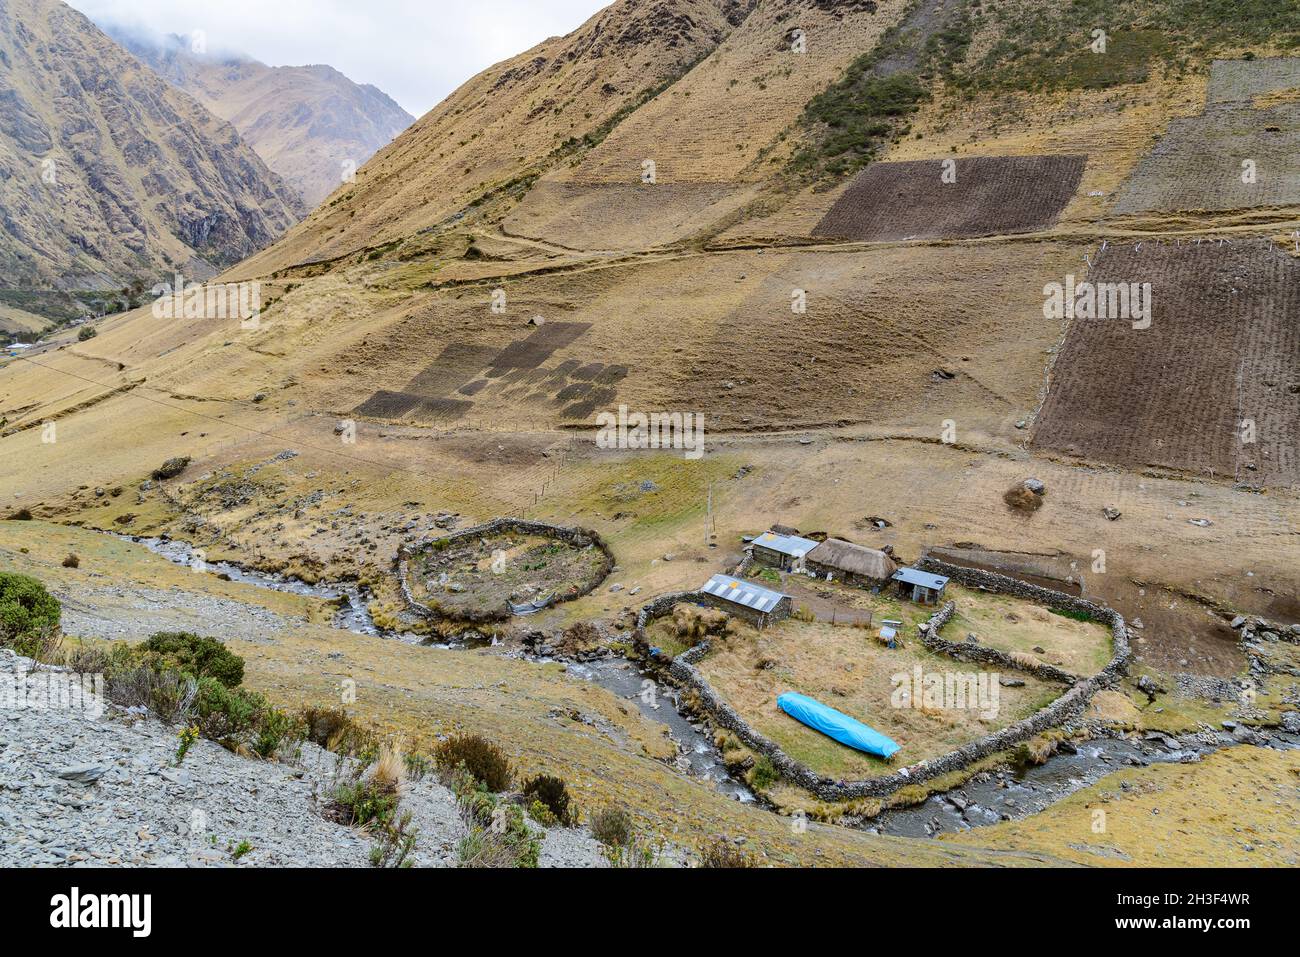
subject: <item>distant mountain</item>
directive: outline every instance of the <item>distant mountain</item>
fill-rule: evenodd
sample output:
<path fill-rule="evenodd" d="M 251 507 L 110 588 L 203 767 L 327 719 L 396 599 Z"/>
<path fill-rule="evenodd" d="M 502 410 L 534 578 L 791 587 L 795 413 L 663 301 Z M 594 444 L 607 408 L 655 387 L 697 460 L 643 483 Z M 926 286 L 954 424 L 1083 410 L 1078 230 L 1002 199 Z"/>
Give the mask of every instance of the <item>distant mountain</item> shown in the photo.
<path fill-rule="evenodd" d="M 105 30 L 142 61 L 174 85 L 191 94 L 213 112 L 232 123 L 269 166 L 300 193 L 309 206 L 316 206 L 344 182 L 343 173 L 357 168 L 414 122 L 414 118 L 375 86 L 355 83 L 328 65 L 271 67 L 239 53 L 195 52 L 188 38 L 172 35 L 147 38 L 117 25 L 105 25 Z"/>
<path fill-rule="evenodd" d="M 79 13 L 57 0 L 3 0 L 0 4 L 0 288 L 55 289 L 113 289 L 180 269 L 192 277 L 208 276 L 272 242 L 305 213 L 300 198 L 273 173 L 232 127 L 142 65 Z"/>
<path fill-rule="evenodd" d="M 373 157 L 345 192 L 317 209 L 274 250 L 246 266 L 250 270 L 281 268 L 301 261 L 334 257 L 409 236 L 459 213 L 470 204 L 482 210 L 490 199 L 520 192 L 543 171 L 574 160 L 640 106 L 703 60 L 748 16 L 757 0 L 616 0 L 566 36 L 552 38 L 473 77 Z M 635 180 L 640 174 L 639 156 L 628 174 Z"/>

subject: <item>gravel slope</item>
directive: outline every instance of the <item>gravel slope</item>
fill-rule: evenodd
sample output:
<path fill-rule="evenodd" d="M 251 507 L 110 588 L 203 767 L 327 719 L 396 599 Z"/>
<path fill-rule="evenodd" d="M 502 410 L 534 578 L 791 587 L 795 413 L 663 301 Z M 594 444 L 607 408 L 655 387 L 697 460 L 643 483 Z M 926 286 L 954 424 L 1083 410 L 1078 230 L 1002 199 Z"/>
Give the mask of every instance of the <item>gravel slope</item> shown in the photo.
<path fill-rule="evenodd" d="M 113 707 L 96 717 L 90 709 L 15 708 L 11 687 L 37 687 L 30 660 L 0 648 L 0 866 L 366 866 L 371 840 L 359 830 L 327 821 L 315 812 L 316 795 L 326 793 L 337 763 L 335 755 L 307 743 L 293 764 L 240 757 L 207 740 L 197 741 L 179 768 L 174 761 L 178 729 Z M 455 866 L 455 846 L 463 834 L 452 793 L 432 779 L 406 782 L 402 801 L 420 832 L 414 857 L 417 866 Z M 554 829 L 546 834 L 541 866 L 601 866 L 599 846 L 584 829 Z M 252 847 L 235 862 L 232 851 L 244 841 Z"/>

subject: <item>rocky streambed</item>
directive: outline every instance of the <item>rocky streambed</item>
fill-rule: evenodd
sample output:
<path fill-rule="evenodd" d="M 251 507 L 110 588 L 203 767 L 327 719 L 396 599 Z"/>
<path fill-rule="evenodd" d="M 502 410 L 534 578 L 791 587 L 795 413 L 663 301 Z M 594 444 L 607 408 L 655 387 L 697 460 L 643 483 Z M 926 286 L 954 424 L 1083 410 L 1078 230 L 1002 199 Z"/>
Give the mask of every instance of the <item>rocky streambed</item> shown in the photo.
<path fill-rule="evenodd" d="M 925 837 L 1023 818 L 1038 812 L 1120 769 L 1163 763 L 1188 763 L 1198 761 L 1211 752 L 1245 743 L 1291 750 L 1300 747 L 1300 721 L 1292 722 L 1290 729 L 1263 731 L 1225 722 L 1233 727 L 1220 730 L 1207 728 L 1194 733 L 1175 736 L 1153 731 L 1141 737 L 1097 737 L 1077 743 L 1067 742 L 1042 765 L 1027 765 L 977 773 L 962 786 L 934 795 L 917 806 L 888 810 L 858 825 L 871 832 L 898 836 Z"/>
<path fill-rule="evenodd" d="M 1203 730 L 1178 737 L 1153 732 L 1143 737 L 1097 737 L 1078 743 L 1066 743 L 1042 764 L 980 772 L 961 786 L 931 797 L 918 806 L 888 810 L 857 825 L 864 830 L 898 836 L 925 837 L 1022 818 L 1034 814 L 1124 767 L 1196 761 L 1212 751 L 1242 743 L 1288 748 L 1300 747 L 1300 722 L 1288 729 L 1264 732 L 1241 727 Z M 755 796 L 729 773 L 707 727 L 683 709 L 676 689 L 654 680 L 634 660 L 613 656 L 582 662 L 563 662 L 573 677 L 597 684 L 624 700 L 634 703 L 646 718 L 665 725 L 678 750 L 677 770 L 743 802 L 755 801 Z M 230 562 L 202 563 L 194 547 L 173 539 L 118 536 L 137 543 L 174 562 L 255 586 L 320 598 L 338 603 L 334 627 L 422 644 L 428 641 L 416 634 L 386 633 L 375 625 L 369 613 L 365 593 L 354 584 L 343 582 L 311 584 L 291 576 L 261 572 Z M 559 660 L 548 656 L 527 655 L 528 660 L 546 664 Z M 440 644 L 441 648 L 467 648 L 468 644 Z"/>
<path fill-rule="evenodd" d="M 636 705 L 646 718 L 665 725 L 678 750 L 677 769 L 742 802 L 754 801 L 753 793 L 730 775 L 707 729 L 682 710 L 676 689 L 654 683 L 635 662 L 623 657 L 611 657 L 583 663 L 565 662 L 568 673 L 581 680 L 591 682 Z M 339 604 L 333 626 L 363 634 L 381 636 L 423 645 L 431 645 L 424 637 L 413 634 L 385 632 L 374 623 L 368 609 L 366 592 L 348 582 L 308 583 L 292 576 L 261 572 L 232 562 L 204 562 L 200 551 L 190 544 L 170 538 L 120 536 L 178 564 L 254 586 L 324 599 Z M 430 646 L 457 650 L 471 647 L 466 643 L 442 643 Z M 528 660 L 548 664 L 558 659 L 529 655 Z M 649 681 L 653 694 L 644 693 Z"/>

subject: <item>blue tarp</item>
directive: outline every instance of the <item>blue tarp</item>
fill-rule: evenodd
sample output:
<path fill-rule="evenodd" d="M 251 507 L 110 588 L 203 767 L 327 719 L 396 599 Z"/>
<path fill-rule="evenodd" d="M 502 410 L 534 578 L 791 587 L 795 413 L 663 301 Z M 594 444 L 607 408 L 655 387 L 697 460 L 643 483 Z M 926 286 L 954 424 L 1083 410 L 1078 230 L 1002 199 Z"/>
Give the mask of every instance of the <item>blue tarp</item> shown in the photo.
<path fill-rule="evenodd" d="M 884 758 L 889 758 L 899 750 L 899 745 L 886 736 L 855 719 L 806 696 L 795 693 L 786 693 L 778 696 L 777 703 L 779 708 L 797 720 L 839 742 L 859 750 Z"/>

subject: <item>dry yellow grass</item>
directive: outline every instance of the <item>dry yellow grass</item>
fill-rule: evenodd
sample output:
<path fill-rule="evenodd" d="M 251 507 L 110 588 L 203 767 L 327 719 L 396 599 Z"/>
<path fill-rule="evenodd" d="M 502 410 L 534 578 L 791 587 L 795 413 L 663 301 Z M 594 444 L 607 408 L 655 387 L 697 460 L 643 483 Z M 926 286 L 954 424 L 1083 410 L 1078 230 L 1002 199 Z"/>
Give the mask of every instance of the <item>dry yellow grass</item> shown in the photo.
<path fill-rule="evenodd" d="M 1045 848 L 1070 861 L 1095 866 L 1171 867 L 1296 867 L 1300 860 L 1300 803 L 1297 799 L 1297 784 L 1300 779 L 1300 753 L 1241 746 L 1214 753 L 1194 764 L 1162 764 L 1120 771 L 1030 818 L 944 837 L 943 843 L 1011 848 Z"/>
<path fill-rule="evenodd" d="M 928 652 L 917 640 L 892 650 L 878 645 L 863 629 L 788 621 L 720 643 L 697 667 L 720 695 L 762 733 L 776 741 L 790 756 L 826 776 L 853 779 L 888 774 L 898 767 L 937 756 L 1030 715 L 1065 689 L 1024 675 L 1025 687 L 999 687 L 985 700 L 969 704 L 991 704 L 996 693 L 996 707 L 984 713 L 976 708 L 937 707 L 916 692 L 914 701 L 926 707 L 896 707 L 896 676 L 904 677 L 910 688 L 916 666 L 926 674 L 977 674 L 982 668 Z M 806 694 L 873 727 L 901 746 L 892 764 L 848 748 L 786 716 L 776 705 L 777 696 L 788 691 Z"/>

